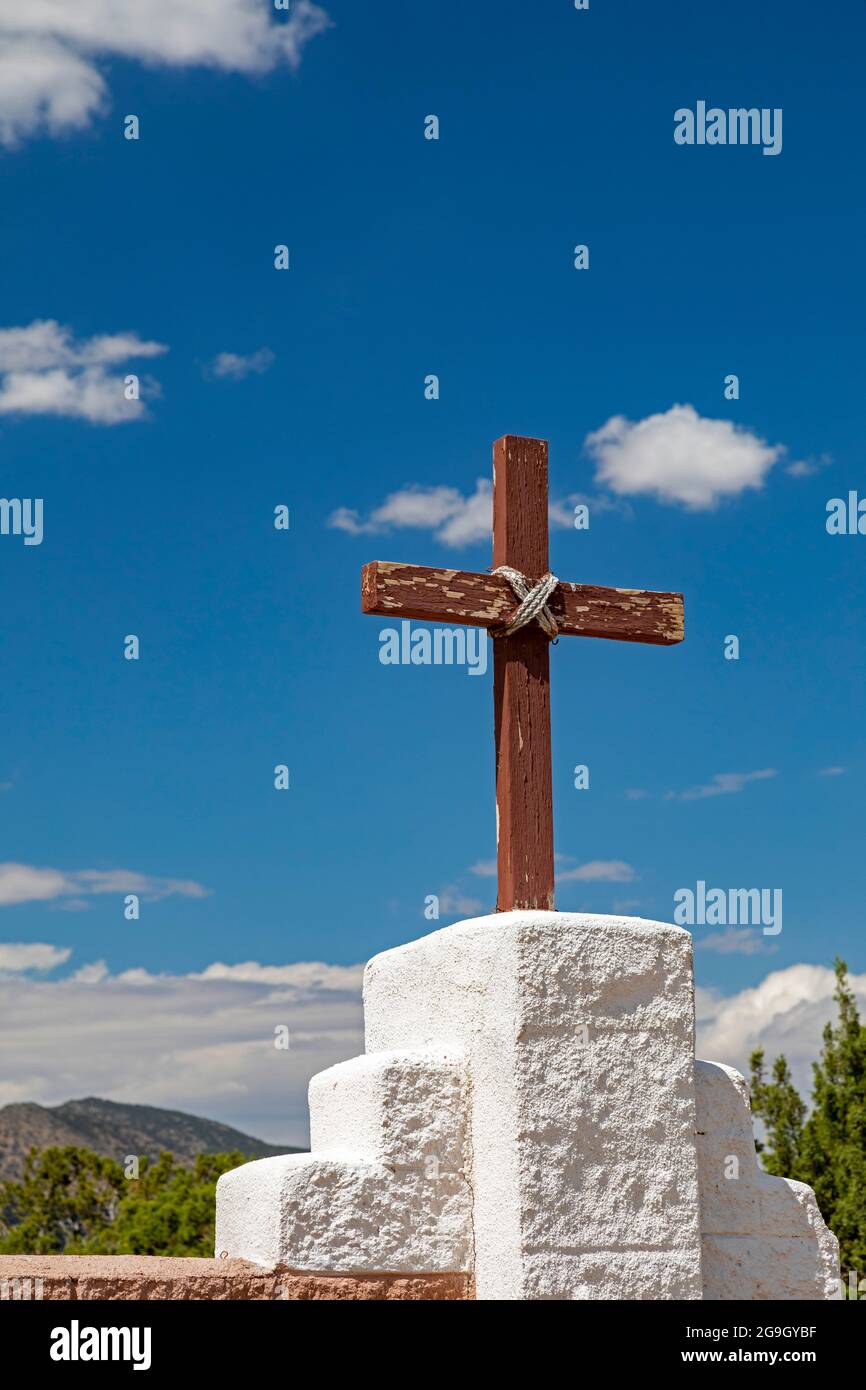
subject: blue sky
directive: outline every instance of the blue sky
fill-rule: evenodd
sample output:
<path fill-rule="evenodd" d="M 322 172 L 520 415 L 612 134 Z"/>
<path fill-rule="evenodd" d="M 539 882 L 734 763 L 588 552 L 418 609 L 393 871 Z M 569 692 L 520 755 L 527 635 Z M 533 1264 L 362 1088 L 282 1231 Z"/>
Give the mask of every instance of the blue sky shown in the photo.
<path fill-rule="evenodd" d="M 492 684 L 453 667 L 384 667 L 378 659 L 380 620 L 360 615 L 359 568 L 369 558 L 486 569 L 489 538 L 448 545 L 434 515 L 442 487 L 471 498 L 503 432 L 549 438 L 552 498 L 590 498 L 590 530 L 551 529 L 551 567 L 563 579 L 685 592 L 686 642 L 673 650 L 568 639 L 551 652 L 556 843 L 565 872 L 558 907 L 672 919 L 674 891 L 696 883 L 784 889 L 783 933 L 729 939 L 696 951 L 696 977 L 707 999 L 741 998 L 773 972 L 828 965 L 837 951 L 863 972 L 861 836 L 864 757 L 863 538 L 826 535 L 825 503 L 863 484 L 862 16 L 841 3 L 736 5 L 566 3 L 363 7 L 327 0 L 328 27 L 309 5 L 295 7 L 296 37 L 278 52 L 268 28 L 287 21 L 253 0 L 223 0 L 213 9 L 184 0 L 190 34 L 172 35 L 161 0 L 142 6 L 144 29 L 111 43 L 99 26 L 103 0 L 85 0 L 93 32 L 33 34 L 27 57 L 35 95 L 0 105 L 5 196 L 0 228 L 3 330 L 52 321 L 70 331 L 50 348 L 68 407 L 12 409 L 28 337 L 0 346 L 0 436 L 4 496 L 44 498 L 44 543 L 0 536 L 6 678 L 0 698 L 1 859 L 43 874 L 7 873 L 0 942 L 54 945 L 58 972 L 37 977 L 32 1037 L 57 985 L 85 965 L 189 979 L 216 962 L 350 966 L 494 900 L 493 880 L 471 870 L 494 855 Z M 784 150 L 675 145 L 673 112 L 697 102 L 784 110 Z M 690 406 L 696 459 L 718 431 L 758 484 L 731 491 L 724 447 L 699 508 L 676 499 L 665 471 L 673 406 Z M 51 1075 L 48 1061 L 24 1058 L 5 1099 L 62 1099 L 88 1089 L 196 1106 L 186 1091 L 143 1089 L 130 1071 Z M 618 416 L 635 423 L 656 417 L 650 493 L 635 491 L 628 429 L 605 482 L 587 436 Z M 264 1100 L 247 1106 L 239 1079 L 234 1097 L 216 1088 L 198 1108 L 288 1137 Z M 426 490 L 429 525 L 376 527 L 375 509 L 410 488 Z M 125 372 L 141 372 L 145 409 L 104 423 Z M 91 340 L 122 333 L 153 347 L 116 365 Z M 53 87 L 70 98 L 48 129 L 39 114 L 48 59 Z M 254 14 L 260 35 L 243 53 L 231 23 Z M 220 375 L 217 357 L 265 350 L 253 365 Z M 123 919 L 123 890 L 142 882 L 140 921 Z M 336 979 L 357 1028 L 351 972 Z M 341 1024 L 333 1026 L 330 1058 L 350 1053 Z M 426 895 L 442 896 L 440 923 L 423 919 Z M 273 790 L 274 764 L 290 766 L 290 791 Z M 140 636 L 141 660 L 123 660 L 125 634 Z M 573 790 L 576 763 L 590 765 L 590 791 Z M 740 636 L 740 661 L 723 660 L 725 635 Z M 275 244 L 289 245 L 291 270 L 273 269 Z M 575 244 L 590 246 L 590 270 L 573 269 Z M 127 113 L 140 116 L 140 140 L 122 138 Z M 289 532 L 272 527 L 277 504 L 291 507 Z M 423 139 L 427 114 L 439 115 L 440 140 Z M 424 400 L 427 374 L 440 376 L 440 399 Z M 726 374 L 739 375 L 740 399 L 724 399 Z M 359 534 L 328 523 L 347 507 Z"/>

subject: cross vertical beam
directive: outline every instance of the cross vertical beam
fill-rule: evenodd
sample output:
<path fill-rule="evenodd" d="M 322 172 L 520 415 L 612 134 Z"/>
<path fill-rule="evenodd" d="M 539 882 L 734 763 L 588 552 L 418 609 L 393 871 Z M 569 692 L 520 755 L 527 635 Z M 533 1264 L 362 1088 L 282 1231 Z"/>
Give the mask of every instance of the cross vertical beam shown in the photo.
<path fill-rule="evenodd" d="M 498 883 L 497 910 L 555 909 L 548 637 L 537 620 L 524 622 L 511 636 L 494 636 L 494 676 Z M 507 575 L 374 561 L 362 568 L 362 610 L 368 614 L 479 626 L 498 634 L 513 623 L 520 605 Z M 493 532 L 493 567 L 508 566 L 533 586 L 548 572 L 547 442 L 509 435 L 494 443 Z M 683 594 L 559 582 L 547 598 L 548 615 L 562 636 L 583 636 L 667 646 L 684 640 Z"/>
<path fill-rule="evenodd" d="M 532 622 L 511 636 L 494 639 L 494 680 L 498 885 L 497 911 L 539 908 L 554 910 L 554 878 L 549 666 L 549 640 L 537 624 Z M 493 566 L 510 565 L 535 583 L 548 569 L 547 441 L 506 435 L 495 442 L 493 457 Z"/>

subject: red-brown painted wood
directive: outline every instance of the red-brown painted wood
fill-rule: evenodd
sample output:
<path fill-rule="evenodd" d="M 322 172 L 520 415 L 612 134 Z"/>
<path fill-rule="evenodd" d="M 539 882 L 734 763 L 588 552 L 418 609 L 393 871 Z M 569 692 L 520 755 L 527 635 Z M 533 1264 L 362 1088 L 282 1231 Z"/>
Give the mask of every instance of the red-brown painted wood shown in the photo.
<path fill-rule="evenodd" d="M 548 638 L 535 622 L 509 637 L 494 638 L 494 720 L 495 726 L 498 877 L 498 910 L 554 908 L 554 875 Z M 377 561 L 362 568 L 362 610 L 367 613 L 435 622 L 460 623 L 489 628 L 502 625 L 519 604 L 506 580 L 500 576 Z M 548 570 L 547 442 L 507 435 L 494 444 L 493 531 L 493 568 L 508 564 L 535 582 Z M 684 636 L 683 595 L 561 582 L 548 602 L 562 635 L 587 636 L 661 645 L 677 644 Z"/>
<path fill-rule="evenodd" d="M 512 635 L 494 640 L 494 687 L 498 884 L 497 909 L 554 908 L 554 872 L 549 673 L 549 640 L 535 622 Z M 507 435 L 494 443 L 493 528 L 493 566 L 510 565 L 535 582 L 548 570 L 547 442 Z"/>
<path fill-rule="evenodd" d="M 424 567 L 376 560 L 362 567 L 362 610 L 366 613 L 448 624 L 466 624 L 489 629 L 505 623 L 519 603 L 506 579 L 498 575 Z M 561 582 L 548 602 L 562 636 L 581 636 L 669 646 L 683 640 L 683 597 L 679 593 L 636 590 Z"/>

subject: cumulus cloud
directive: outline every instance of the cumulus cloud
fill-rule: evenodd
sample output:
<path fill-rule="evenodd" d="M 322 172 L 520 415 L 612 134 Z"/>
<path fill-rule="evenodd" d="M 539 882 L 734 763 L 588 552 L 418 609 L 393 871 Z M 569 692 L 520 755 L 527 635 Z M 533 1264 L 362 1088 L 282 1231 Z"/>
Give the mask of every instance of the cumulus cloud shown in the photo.
<path fill-rule="evenodd" d="M 702 418 L 691 405 L 674 405 L 667 411 L 633 422 L 620 415 L 611 418 L 599 429 L 587 435 L 584 446 L 596 463 L 596 483 L 607 486 L 620 495 L 650 495 L 661 501 L 679 503 L 695 510 L 713 508 L 723 499 L 763 486 L 767 473 L 786 451 L 783 445 L 770 445 L 747 429 L 728 420 Z"/>
<path fill-rule="evenodd" d="M 490 537 L 492 530 L 492 487 L 488 480 L 478 479 L 474 493 L 464 496 L 458 489 L 446 486 L 431 486 L 409 485 L 391 494 L 365 518 L 356 510 L 342 506 L 332 513 L 327 523 L 331 526 L 352 535 L 381 533 L 400 528 L 424 529 L 432 532 L 436 539 L 450 545 L 462 545 Z"/>
<path fill-rule="evenodd" d="M 23 137 L 40 130 L 52 135 L 85 127 L 105 103 L 106 91 L 104 80 L 94 66 L 72 48 L 56 42 L 8 32 L 9 18 L 0 15 L 0 143 L 8 147 L 14 145 Z"/>
<path fill-rule="evenodd" d="M 0 413 L 25 415 L 46 414 L 84 419 L 92 423 L 110 425 L 141 418 L 146 411 L 142 399 L 126 400 L 123 375 L 114 370 L 131 359 L 151 359 L 167 352 L 167 346 L 152 340 L 144 340 L 132 332 L 96 335 L 88 339 L 76 340 L 70 329 L 54 320 L 36 320 L 26 326 L 0 329 Z M 143 385 L 145 393 L 157 394 L 158 387 L 146 381 Z"/>
<path fill-rule="evenodd" d="M 667 794 L 667 799 L 693 800 L 740 793 L 751 783 L 775 778 L 778 775 L 776 769 L 768 768 L 746 773 L 719 773 L 714 775 L 709 783 L 690 787 L 679 793 L 671 792 Z"/>
<path fill-rule="evenodd" d="M 253 0 L 111 0 L 0 0 L 0 141 L 9 147 L 36 133 L 54 135 L 81 129 L 108 107 L 108 92 L 103 72 L 114 57 L 173 67 L 203 67 L 247 74 L 267 73 L 282 63 L 296 69 L 306 42 L 331 24 L 325 11 L 310 0 L 293 0 L 288 18 L 281 22 L 270 5 Z"/>
<path fill-rule="evenodd" d="M 811 1089 L 811 1062 L 820 1056 L 823 1025 L 836 1019 L 837 1009 L 832 997 L 835 984 L 834 972 L 828 967 L 806 964 L 798 964 L 768 974 L 760 984 L 730 996 L 723 996 L 714 990 L 696 989 L 698 1055 L 708 1060 L 726 1062 L 748 1075 L 748 1054 L 758 1046 L 764 1047 L 768 1064 L 781 1052 L 787 1057 L 800 1093 L 807 1099 Z M 851 980 L 862 1013 L 866 1013 L 866 975 L 852 975 Z"/>
<path fill-rule="evenodd" d="M 207 895 L 207 889 L 193 881 L 158 877 L 121 869 L 64 871 L 45 867 L 38 867 L 12 862 L 0 863 L 0 907 L 16 905 L 28 902 L 69 899 L 77 906 L 84 905 L 81 900 L 84 896 L 112 893 L 121 894 L 133 893 L 152 901 L 169 896 L 202 897 Z"/>
<path fill-rule="evenodd" d="M 340 507 L 328 518 L 328 525 L 352 535 L 384 533 L 395 529 L 412 528 L 431 532 L 436 540 L 448 546 L 457 548 L 481 541 L 489 541 L 492 534 L 492 483 L 487 479 L 476 480 L 475 491 L 465 496 L 456 488 L 443 485 L 433 486 L 409 485 L 387 496 L 384 502 L 365 517 L 352 508 Z M 549 510 L 550 524 L 557 527 L 572 527 L 574 518 L 573 509 L 563 502 L 552 501 Z"/>
<path fill-rule="evenodd" d="M 217 378 L 226 378 L 241 380 L 251 374 L 260 374 L 268 370 L 275 360 L 274 353 L 268 348 L 264 347 L 246 356 L 230 352 L 220 352 L 209 367 L 209 374 Z"/>
<path fill-rule="evenodd" d="M 92 962 L 65 976 L 49 980 L 18 973 L 14 978 L 0 973 L 0 1053 L 4 1060 L 0 1104 L 29 1100 L 51 1105 L 83 1094 L 186 1110 L 226 1122 L 270 1141 L 304 1146 L 308 1141 L 306 1091 L 311 1075 L 364 1050 L 361 998 L 362 966 L 336 966 L 314 961 L 280 965 L 214 963 L 198 973 L 175 975 L 136 969 L 112 974 L 103 962 Z M 288 1027 L 290 1045 L 288 1051 L 274 1048 L 275 1028 Z M 35 951 L 35 947 L 0 946 L 0 951 Z M 35 956 L 30 968 L 46 969 Z"/>

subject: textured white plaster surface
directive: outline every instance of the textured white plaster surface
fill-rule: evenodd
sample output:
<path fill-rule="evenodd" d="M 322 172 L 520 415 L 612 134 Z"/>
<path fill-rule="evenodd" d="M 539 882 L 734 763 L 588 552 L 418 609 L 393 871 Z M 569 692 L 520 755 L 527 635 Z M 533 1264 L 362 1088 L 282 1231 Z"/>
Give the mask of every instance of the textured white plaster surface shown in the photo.
<path fill-rule="evenodd" d="M 356 1150 L 381 1163 L 431 1173 L 464 1175 L 467 1165 L 467 1089 L 463 1059 L 457 1048 L 447 1054 L 430 1049 L 382 1051 L 358 1057 L 317 1074 L 310 1082 L 309 1093 L 312 1150 Z"/>
<path fill-rule="evenodd" d="M 217 1253 L 316 1273 L 474 1271 L 480 1299 L 820 1299 L 838 1296 L 838 1249 L 807 1186 L 764 1175 L 756 1162 L 746 1086 L 738 1072 L 695 1060 L 691 937 L 678 927 L 639 919 L 549 912 L 513 912 L 458 923 L 370 960 L 364 986 L 367 1053 L 315 1076 L 310 1085 L 312 1154 L 259 1160 L 223 1176 L 217 1186 Z M 736 1157 L 739 1177 L 727 1178 Z"/>
<path fill-rule="evenodd" d="M 701 1294 L 693 1067 L 693 1002 L 690 935 L 679 928 L 645 920 L 538 911 L 505 913 L 463 922 L 373 958 L 366 969 L 364 993 L 368 1050 L 443 1045 L 464 1051 L 471 1080 L 475 1270 L 480 1299 L 700 1298 Z"/>
<path fill-rule="evenodd" d="M 802 1183 L 765 1174 L 756 1157 L 747 1083 L 740 1073 L 724 1065 L 700 1060 L 695 1063 L 704 1294 L 706 1300 L 826 1300 L 840 1297 L 838 1242 L 823 1222 L 812 1189 Z"/>
<path fill-rule="evenodd" d="M 456 1056 L 428 1050 L 419 1053 L 391 1052 L 358 1058 L 321 1073 L 310 1082 L 310 1099 L 313 1154 L 269 1158 L 244 1165 L 220 1177 L 217 1188 L 216 1250 L 272 1268 L 280 1263 L 306 1271 L 439 1272 L 472 1269 L 471 1196 L 466 1173 L 466 1123 L 468 1110 L 464 1066 Z"/>

